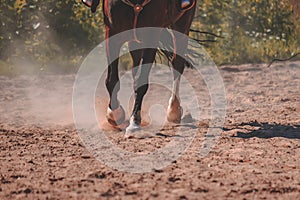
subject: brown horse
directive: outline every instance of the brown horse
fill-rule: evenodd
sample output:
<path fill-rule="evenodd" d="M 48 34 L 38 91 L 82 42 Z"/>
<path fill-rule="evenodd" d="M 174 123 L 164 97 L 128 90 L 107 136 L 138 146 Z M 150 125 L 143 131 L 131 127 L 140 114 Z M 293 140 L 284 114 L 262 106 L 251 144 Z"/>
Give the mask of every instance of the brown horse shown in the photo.
<path fill-rule="evenodd" d="M 141 117 L 141 109 L 143 98 L 148 89 L 148 77 L 158 49 L 147 48 L 143 49 L 143 46 L 147 46 L 147 43 L 159 43 L 160 32 L 142 33 L 134 31 L 130 38 L 122 38 L 118 40 L 109 40 L 113 36 L 128 30 L 144 27 L 156 27 L 169 28 L 181 33 L 188 35 L 195 11 L 196 5 L 196 0 L 193 1 L 190 7 L 184 10 L 181 9 L 181 1 L 177 0 L 103 0 L 102 5 L 104 16 L 104 22 L 106 30 L 107 54 L 108 63 L 109 63 L 106 81 L 106 85 L 110 98 L 109 104 L 106 117 L 110 124 L 117 126 L 123 122 L 125 118 L 125 114 L 123 108 L 119 103 L 117 95 L 120 88 L 118 69 L 118 59 L 112 61 L 111 58 L 118 58 L 121 46 L 126 42 L 128 42 L 129 49 L 136 49 L 130 52 L 133 61 L 132 72 L 134 80 L 134 84 L 135 100 L 133 110 L 130 119 L 130 124 L 126 130 L 126 134 L 129 135 L 140 129 Z M 180 105 L 179 90 L 180 77 L 184 70 L 185 59 L 179 56 L 175 56 L 171 62 L 173 71 L 173 89 L 167 112 L 167 119 L 171 122 L 179 123 L 182 116 L 182 109 Z M 184 55 L 187 49 L 188 42 L 187 37 L 179 37 L 175 34 L 173 37 L 175 44 L 178 48 L 177 52 L 180 51 L 180 55 Z M 98 6 L 100 0 L 93 0 L 92 11 Z M 138 37 L 144 38 L 141 43 Z"/>

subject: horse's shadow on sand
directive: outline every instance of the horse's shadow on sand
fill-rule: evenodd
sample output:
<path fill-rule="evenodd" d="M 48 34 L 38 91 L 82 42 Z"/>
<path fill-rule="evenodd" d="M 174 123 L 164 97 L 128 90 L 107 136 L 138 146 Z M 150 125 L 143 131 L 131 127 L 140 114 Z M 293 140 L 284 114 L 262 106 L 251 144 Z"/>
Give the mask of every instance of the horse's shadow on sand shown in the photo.
<path fill-rule="evenodd" d="M 289 125 L 275 124 L 265 123 L 251 122 L 249 123 L 243 123 L 238 126 L 240 127 L 244 127 L 249 126 L 253 128 L 257 128 L 259 129 L 249 131 L 247 128 L 245 132 L 238 131 L 236 135 L 232 137 L 248 139 L 254 137 L 267 139 L 271 138 L 280 137 L 290 139 L 300 139 L 300 125 Z"/>

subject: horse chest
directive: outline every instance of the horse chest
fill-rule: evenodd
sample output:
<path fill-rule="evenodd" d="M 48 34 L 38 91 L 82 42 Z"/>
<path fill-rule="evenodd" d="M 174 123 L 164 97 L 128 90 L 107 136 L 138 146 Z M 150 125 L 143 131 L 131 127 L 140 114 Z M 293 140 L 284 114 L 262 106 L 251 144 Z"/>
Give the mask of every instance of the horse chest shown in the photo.
<path fill-rule="evenodd" d="M 169 6 L 167 6 L 165 1 L 159 1 L 153 0 L 149 1 L 149 4 L 142 6 L 140 12 L 135 12 L 134 4 L 130 6 L 126 4 L 121 0 L 117 1 L 108 1 L 104 7 L 104 12 L 108 20 L 108 26 L 119 31 L 124 31 L 130 29 L 142 27 L 165 27 L 169 26 L 174 18 L 174 11 L 170 12 Z M 140 4 L 135 4 L 138 5 Z"/>

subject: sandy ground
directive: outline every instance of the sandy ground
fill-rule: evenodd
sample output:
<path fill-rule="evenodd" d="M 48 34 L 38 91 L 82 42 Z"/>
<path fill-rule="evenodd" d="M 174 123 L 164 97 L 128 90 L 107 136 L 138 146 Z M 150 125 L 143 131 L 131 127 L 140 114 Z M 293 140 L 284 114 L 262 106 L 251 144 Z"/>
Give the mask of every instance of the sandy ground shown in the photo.
<path fill-rule="evenodd" d="M 72 88 L 75 75 L 22 76 L 12 78 L 0 77 L 0 199 L 107 199 L 163 199 L 167 198 L 178 199 L 300 199 L 300 62 L 278 63 L 269 68 L 264 65 L 220 66 L 220 72 L 224 80 L 227 103 L 227 113 L 224 127 L 215 147 L 205 158 L 199 157 L 198 152 L 207 130 L 206 106 L 209 105 L 209 96 L 202 80 L 194 80 L 193 71 L 187 69 L 185 76 L 193 82 L 203 108 L 201 121 L 192 122 L 193 127 L 197 130 L 197 134 L 188 150 L 178 159 L 165 168 L 148 173 L 136 174 L 118 171 L 107 166 L 95 159 L 86 148 L 80 138 L 73 123 L 71 101 L 72 103 Z M 170 125 L 154 137 L 143 139 L 124 139 L 124 131 L 108 131 L 107 135 L 113 144 L 131 152 L 151 152 L 166 145 L 171 139 L 176 127 Z M 168 101 L 169 94 L 161 92 L 160 87 L 153 87 L 145 100 L 145 111 L 152 100 Z M 165 75 L 157 69 L 157 76 L 163 79 Z"/>

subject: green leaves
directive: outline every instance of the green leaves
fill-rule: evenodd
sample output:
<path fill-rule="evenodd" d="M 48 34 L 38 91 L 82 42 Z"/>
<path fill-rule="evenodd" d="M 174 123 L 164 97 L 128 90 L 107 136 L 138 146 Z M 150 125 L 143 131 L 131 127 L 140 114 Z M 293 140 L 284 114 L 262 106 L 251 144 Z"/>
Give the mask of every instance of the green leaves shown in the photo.
<path fill-rule="evenodd" d="M 299 19 L 293 13 L 293 8 L 290 3 L 290 0 L 247 0 L 243 1 L 235 0 L 220 1 L 204 0 L 198 5 L 197 16 L 193 28 L 197 28 L 203 31 L 209 31 L 225 37 L 225 40 L 218 40 L 219 42 L 215 44 L 208 45 L 207 49 L 217 64 L 238 64 L 250 62 L 252 63 L 263 62 L 268 62 L 275 57 L 289 57 L 292 52 L 300 51 L 299 39 L 300 31 Z"/>

